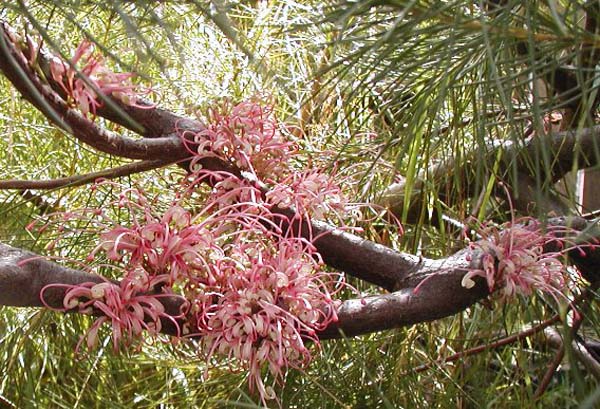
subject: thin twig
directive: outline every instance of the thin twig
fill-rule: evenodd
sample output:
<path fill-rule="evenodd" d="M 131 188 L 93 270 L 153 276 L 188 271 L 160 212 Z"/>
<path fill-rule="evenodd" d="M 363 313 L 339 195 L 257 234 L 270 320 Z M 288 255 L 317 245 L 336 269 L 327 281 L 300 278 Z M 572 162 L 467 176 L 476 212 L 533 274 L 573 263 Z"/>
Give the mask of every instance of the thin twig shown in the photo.
<path fill-rule="evenodd" d="M 549 364 L 542 380 L 538 386 L 534 394 L 534 399 L 539 399 L 547 389 L 551 380 L 553 377 L 556 370 L 564 358 L 565 352 L 564 342 L 556 353 L 553 359 Z M 584 314 L 583 312 L 589 304 L 587 302 L 594 293 L 594 291 L 597 285 L 594 284 L 581 294 L 580 299 L 582 303 L 580 310 L 575 316 L 571 327 L 569 330 L 572 339 L 579 329 L 584 319 Z"/>
<path fill-rule="evenodd" d="M 405 374 L 422 372 L 435 366 L 438 367 L 448 363 L 456 361 L 462 358 L 474 355 L 490 349 L 494 349 L 503 346 L 525 339 L 543 330 L 553 324 L 560 321 L 560 315 L 556 314 L 550 318 L 528 329 L 512 335 L 504 337 L 496 341 L 461 351 L 442 359 L 421 365 L 405 372 Z"/>
<path fill-rule="evenodd" d="M 507 345 L 524 339 L 544 330 L 551 325 L 561 321 L 560 314 L 555 314 L 554 316 L 528 329 L 512 335 L 504 337 L 493 342 L 461 351 L 442 359 L 418 366 L 407 371 L 403 374 L 416 373 L 422 372 L 433 367 L 438 367 L 450 362 L 453 362 L 461 358 L 470 356 L 492 349 Z M 589 299 L 590 295 L 593 294 L 593 288 L 587 288 L 569 304 L 569 309 L 573 309 L 582 302 Z"/>
<path fill-rule="evenodd" d="M 562 361 L 565 354 L 565 350 L 564 345 L 560 345 L 562 346 L 557 350 L 555 355 L 551 362 L 550 362 L 544 375 L 534 394 L 534 400 L 539 399 L 543 394 L 547 388 L 558 367 Z"/>
<path fill-rule="evenodd" d="M 40 190 L 55 189 L 65 187 L 74 187 L 86 184 L 91 183 L 100 178 L 110 179 L 125 176 L 150 170 L 162 167 L 175 162 L 171 160 L 147 160 L 127 164 L 113 168 L 81 175 L 76 175 L 68 177 L 46 180 L 18 180 L 14 179 L 0 180 L 0 189 L 36 189 Z"/>
<path fill-rule="evenodd" d="M 592 354 L 587 349 L 583 343 L 573 339 L 571 345 L 574 355 L 596 379 L 600 380 L 600 364 Z M 563 335 L 558 332 L 555 328 L 545 328 L 544 333 L 549 345 L 555 348 L 564 348 L 564 342 Z"/>

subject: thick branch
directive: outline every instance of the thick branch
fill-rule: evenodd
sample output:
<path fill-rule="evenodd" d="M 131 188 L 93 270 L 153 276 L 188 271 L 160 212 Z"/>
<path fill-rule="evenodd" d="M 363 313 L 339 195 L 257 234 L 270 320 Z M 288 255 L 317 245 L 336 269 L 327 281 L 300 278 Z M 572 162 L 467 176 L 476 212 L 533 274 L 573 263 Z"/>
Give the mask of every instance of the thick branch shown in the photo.
<path fill-rule="evenodd" d="M 100 283 L 107 281 L 105 277 L 73 269 L 51 262 L 36 254 L 25 250 L 16 248 L 0 243 L 0 305 L 22 307 L 45 307 L 40 297 L 42 289 L 50 284 L 76 285 L 88 282 Z M 66 289 L 62 287 L 52 287 L 44 290 L 44 301 L 50 307 L 62 309 Z M 161 297 L 160 301 L 164 306 L 167 313 L 178 316 L 182 300 L 178 297 Z M 166 334 L 173 335 L 177 334 L 177 329 L 169 319 L 161 319 L 163 330 Z"/>
<path fill-rule="evenodd" d="M 319 335 L 323 338 L 334 338 L 340 336 L 340 329 L 346 337 L 434 320 L 460 312 L 488 294 L 482 282 L 473 289 L 466 289 L 461 286 L 461 280 L 467 268 L 477 267 L 476 262 L 466 260 L 463 253 L 444 260 L 424 260 L 423 265 L 427 271 L 415 271 L 413 284 L 422 283 L 416 292 L 413 288 L 399 291 L 394 293 L 343 302 L 339 310 L 339 321 L 325 330 Z M 71 285 L 89 282 L 102 282 L 107 279 L 97 275 L 68 268 L 47 260 L 31 252 L 0 243 L 0 305 L 23 307 L 44 307 L 40 297 L 41 289 L 50 284 L 64 284 Z M 44 299 L 49 306 L 62 309 L 65 289 L 58 287 L 51 287 L 44 292 Z M 177 315 L 181 304 L 181 297 L 166 297 L 158 299 L 164 305 L 167 312 Z M 163 331 L 171 336 L 176 334 L 174 326 L 165 319 Z"/>
<path fill-rule="evenodd" d="M 102 104 L 96 110 L 97 115 L 122 126 L 142 136 L 149 138 L 157 138 L 177 135 L 185 130 L 194 133 L 202 131 L 206 128 L 202 122 L 177 115 L 172 112 L 158 108 L 154 104 L 138 99 L 134 105 L 124 103 L 120 100 L 98 92 Z M 43 48 L 39 50 L 31 49 L 31 41 L 24 41 L 18 45 L 8 42 L 11 53 L 17 57 L 19 53 L 14 47 L 19 47 L 23 55 L 36 55 L 35 62 L 44 74 L 45 80 L 59 97 L 66 101 L 67 97 L 62 84 L 54 80 L 51 71 L 51 60 L 55 57 Z M 34 71 L 28 70 L 25 74 L 30 77 L 35 77 Z M 11 29 L 4 22 L 5 32 Z M 78 68 L 72 65 L 74 70 Z"/>
<path fill-rule="evenodd" d="M 6 33 L 6 27 L 3 23 L 0 38 L 0 69 L 18 91 L 53 123 L 70 133 L 82 142 L 103 152 L 126 158 L 137 159 L 163 159 L 168 158 L 172 160 L 182 159 L 189 156 L 180 137 L 175 135 L 153 139 L 146 139 L 138 140 L 112 132 L 98 126 L 74 109 L 70 108 L 64 100 L 53 90 L 47 85 L 43 84 L 31 68 L 21 53 L 14 48 Z"/>
<path fill-rule="evenodd" d="M 481 252 L 473 253 L 463 250 L 447 258 L 438 260 L 420 259 L 419 264 L 410 271 L 398 272 L 404 278 L 397 284 L 401 289 L 393 293 L 358 299 L 344 301 L 338 311 L 339 321 L 331 325 L 320 333 L 321 338 L 335 338 L 341 335 L 352 336 L 430 321 L 453 315 L 467 308 L 489 294 L 484 280 L 478 278 L 475 287 L 468 289 L 462 286 L 461 281 L 468 270 L 481 268 Z M 41 289 L 50 284 L 78 284 L 91 281 L 98 282 L 105 280 L 103 277 L 67 268 L 46 260 L 30 252 L 5 245 L 0 243 L 0 305 L 17 306 L 44 306 L 39 297 Z M 589 225 L 582 219 L 573 219 L 558 218 L 550 221 L 555 225 L 570 226 L 576 228 L 587 238 L 592 234 L 599 236 L 598 232 L 592 232 Z M 50 306 L 61 307 L 65 291 L 59 287 L 45 291 L 45 300 Z M 177 316 L 181 303 L 181 298 L 160 298 L 167 310 Z M 588 261 L 600 258 L 600 249 L 589 249 L 584 259 Z M 175 327 L 166 320 L 164 333 L 175 334 Z M 596 269 L 589 280 L 598 279 Z M 584 270 L 585 265 L 579 266 L 578 260 L 573 257 L 576 264 Z M 578 250 L 573 250 L 571 255 L 578 254 Z M 366 249 L 375 253 L 379 249 Z M 362 253 L 353 255 L 360 259 Z M 342 237 L 341 243 L 348 238 Z"/>
<path fill-rule="evenodd" d="M 427 189 L 442 201 L 447 203 L 450 199 L 447 194 L 447 187 L 449 182 L 455 183 L 460 180 L 461 197 L 473 197 L 481 192 L 476 189 L 476 166 L 481 163 L 494 163 L 499 150 L 503 150 L 501 166 L 498 172 L 502 175 L 509 173 L 512 166 L 517 162 L 517 168 L 526 172 L 528 168 L 527 162 L 541 156 L 543 152 L 548 155 L 549 169 L 539 169 L 548 172 L 541 180 L 555 183 L 573 169 L 590 167 L 599 164 L 600 125 L 578 131 L 574 130 L 535 136 L 522 145 L 509 141 L 498 142 L 471 153 L 470 158 L 458 163 L 452 160 L 436 164 L 421 174 L 413 187 L 410 199 L 408 219 L 413 222 L 420 216 L 422 207 L 428 205 L 421 191 Z M 391 185 L 381 201 L 395 214 L 401 216 L 404 207 L 405 197 L 404 193 L 405 187 L 403 182 Z M 537 205 L 547 206 L 544 210 L 562 213 L 563 207 L 542 191 L 538 193 L 545 199 Z M 524 198 L 532 197 L 526 183 L 523 190 Z M 428 187 L 433 185 L 433 191 Z"/>
<path fill-rule="evenodd" d="M 453 315 L 464 310 L 486 296 L 488 292 L 483 281 L 479 281 L 473 289 L 465 289 L 460 283 L 468 268 L 478 268 L 478 261 L 469 262 L 465 259 L 466 253 L 461 252 L 444 260 L 423 260 L 423 271 L 417 269 L 411 276 L 414 286 L 397 291 L 393 293 L 368 297 L 364 299 L 350 300 L 344 302 L 338 312 L 339 321 L 322 332 L 319 336 L 324 339 L 345 336 L 352 336 L 431 321 Z"/>
<path fill-rule="evenodd" d="M 285 220 L 292 220 L 291 227 L 295 232 L 310 240 L 312 235 L 312 241 L 325 263 L 329 266 L 353 276 L 391 291 L 405 287 L 401 283 L 408 277 L 418 271 L 422 271 L 427 264 L 423 259 L 413 255 L 396 251 L 388 247 L 343 231 L 320 221 L 312 221 L 310 225 L 304 221 L 299 222 L 290 209 L 281 209 L 273 208 L 273 212 L 285 215 Z"/>
<path fill-rule="evenodd" d="M 452 160 L 432 167 L 422 174 L 412 191 L 411 197 L 406 198 L 404 194 L 405 186 L 401 183 L 390 186 L 382 201 L 394 214 L 401 215 L 405 206 L 405 201 L 409 201 L 408 221 L 415 222 L 423 214 L 428 214 L 425 208 L 429 199 L 419 192 L 426 186 L 434 186 L 433 195 L 451 207 L 452 204 L 446 194 L 448 182 L 456 183 L 460 179 L 461 198 L 472 197 L 480 193 L 475 188 L 478 163 L 493 163 L 499 149 L 503 149 L 505 153 L 500 171 L 501 175 L 507 174 L 516 161 L 519 177 L 514 183 L 518 196 L 514 196 L 516 209 L 525 211 L 535 210 L 541 213 L 553 212 L 560 214 L 565 214 L 565 205 L 548 189 L 549 185 L 563 177 L 568 171 L 598 165 L 600 148 L 598 143 L 600 132 L 598 127 L 584 129 L 580 134 L 574 131 L 562 132 L 544 136 L 539 135 L 530 140 L 524 147 L 510 142 L 504 142 L 483 148 L 484 156 L 481 160 L 481 150 L 472 153 L 470 159 L 457 166 Z M 567 128 L 575 127 L 582 123 L 589 125 L 600 101 L 600 93 L 591 101 L 587 101 L 593 93 L 594 85 L 597 75 L 595 68 L 600 57 L 596 49 L 588 44 L 582 44 L 576 68 L 559 67 L 550 73 L 548 80 L 565 109 L 563 123 Z M 585 2 L 585 30 L 591 35 L 596 35 L 600 29 L 600 7 L 596 1 Z M 542 169 L 541 180 L 544 187 L 527 180 L 527 162 L 543 163 L 543 152 L 548 154 L 547 168 Z M 439 216 L 434 214 L 433 221 Z"/>

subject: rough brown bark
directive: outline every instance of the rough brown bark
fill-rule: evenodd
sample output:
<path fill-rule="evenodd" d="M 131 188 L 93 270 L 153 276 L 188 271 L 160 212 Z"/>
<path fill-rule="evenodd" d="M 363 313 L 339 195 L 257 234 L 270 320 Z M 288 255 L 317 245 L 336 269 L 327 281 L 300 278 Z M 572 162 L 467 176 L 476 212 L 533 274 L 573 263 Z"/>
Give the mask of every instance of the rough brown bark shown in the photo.
<path fill-rule="evenodd" d="M 472 261 L 467 261 L 464 252 L 443 260 L 424 260 L 421 264 L 422 268 L 415 270 L 413 275 L 414 287 L 403 289 L 393 293 L 343 301 L 338 312 L 339 320 L 319 334 L 322 339 L 352 336 L 429 321 L 456 314 L 473 304 L 488 294 L 485 286 L 482 281 L 475 288 L 467 289 L 461 286 L 461 280 L 467 268 L 477 268 L 477 258 Z M 88 282 L 103 282 L 107 279 L 97 275 L 74 269 L 49 261 L 34 253 L 0 243 L 0 305 L 22 307 L 45 307 L 39 295 L 43 288 L 50 284 L 59 284 L 72 285 Z M 44 301 L 53 308 L 63 308 L 65 288 L 53 287 L 44 290 Z M 164 297 L 159 299 L 169 313 L 177 315 L 182 302 L 181 297 Z M 176 327 L 165 318 L 162 331 L 169 335 L 177 335 Z"/>
<path fill-rule="evenodd" d="M 438 319 L 463 310 L 488 294 L 485 286 L 481 281 L 472 289 L 462 288 L 461 279 L 469 268 L 479 268 L 479 257 L 473 257 L 473 261 L 467 261 L 464 251 L 442 260 L 430 260 L 402 253 L 319 222 L 298 222 L 292 209 L 280 209 L 280 213 L 291 223 L 291 227 L 305 233 L 311 230 L 315 245 L 327 265 L 395 292 L 361 299 L 344 301 L 339 310 L 339 321 L 322 332 L 323 338 L 336 337 L 341 332 L 347 335 L 354 335 Z M 168 111 L 153 107 L 138 107 L 126 106 L 114 100 L 99 110 L 98 114 L 143 136 L 136 139 L 111 132 L 98 126 L 68 106 L 55 89 L 45 83 L 32 71 L 20 52 L 6 39 L 5 32 L 0 32 L 0 69 L 23 96 L 45 115 L 50 121 L 72 133 L 80 141 L 104 152 L 123 157 L 151 160 L 158 159 L 173 161 L 186 159 L 188 153 L 179 134 L 183 130 L 197 132 L 205 128 L 201 122 L 180 117 Z M 22 262 L 35 255 L 27 251 L 0 244 L 0 305 L 40 306 L 39 291 L 49 283 L 73 284 L 104 279 L 80 271 L 69 269 L 42 259 Z M 549 144 L 558 166 L 552 171 L 559 174 L 577 159 L 587 164 L 597 159 L 583 156 L 587 144 L 595 144 L 600 135 L 600 128 L 591 128 L 581 133 L 561 133 L 551 135 L 524 147 L 502 146 L 508 153 L 507 157 L 517 156 L 524 150 L 541 148 L 537 144 Z M 229 163 L 210 158 L 201 162 L 204 167 L 211 170 L 225 170 L 239 174 Z M 47 293 L 49 305 L 59 306 L 63 295 L 58 287 Z M 576 138 L 583 148 L 574 160 L 573 149 Z M 176 308 L 177 301 L 165 299 L 165 303 L 174 302 L 168 308 Z M 436 169 L 436 173 L 446 173 L 443 169 Z"/>

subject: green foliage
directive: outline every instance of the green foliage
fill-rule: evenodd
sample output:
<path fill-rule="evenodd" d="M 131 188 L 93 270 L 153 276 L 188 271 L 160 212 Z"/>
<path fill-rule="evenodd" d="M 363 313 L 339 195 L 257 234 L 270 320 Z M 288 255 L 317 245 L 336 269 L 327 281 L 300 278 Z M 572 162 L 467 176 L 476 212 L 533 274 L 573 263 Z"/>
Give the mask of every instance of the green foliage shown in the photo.
<path fill-rule="evenodd" d="M 422 222 L 435 210 L 462 221 L 470 215 L 501 219 L 508 217 L 491 194 L 481 203 L 465 197 L 499 180 L 514 181 L 517 165 L 501 175 L 491 162 L 472 160 L 471 151 L 483 155 L 496 140 L 522 144 L 528 127 L 541 134 L 543 115 L 579 97 L 594 100 L 597 84 L 589 81 L 585 69 L 578 73 L 582 92 L 564 99 L 530 98 L 532 80 L 549 76 L 558 65 L 576 66 L 582 45 L 596 46 L 599 38 L 581 28 L 582 6 L 578 1 L 508 1 L 496 9 L 491 2 L 437 1 L 381 1 L 298 2 L 282 0 L 226 3 L 222 1 L 164 2 L 34 0 L 0 2 L 0 16 L 17 28 L 40 34 L 47 46 L 67 58 L 83 37 L 93 40 L 116 68 L 138 73 L 140 83 L 152 85 L 159 105 L 189 116 L 199 116 L 213 101 L 223 98 L 238 100 L 261 92 L 274 96 L 280 118 L 290 124 L 308 155 L 304 166 L 334 168 L 351 180 L 347 191 L 356 202 L 377 202 L 388 185 L 401 175 L 406 180 L 405 198 L 416 192 L 426 205 L 403 238 L 379 216 L 364 223 L 365 235 L 393 247 L 440 257 L 464 247 L 460 230 L 449 225 L 432 227 Z M 588 408 L 598 396 L 597 384 L 573 360 L 566 363 L 542 398 L 534 402 L 533 393 L 554 353 L 537 337 L 419 373 L 412 368 L 523 329 L 524 325 L 551 316 L 553 307 L 537 299 L 490 310 L 478 306 L 453 318 L 358 338 L 324 342 L 322 353 L 308 369 L 290 372 L 280 396 L 283 407 L 464 407 L 575 407 L 587 397 Z M 75 356 L 74 346 L 91 321 L 86 317 L 3 307 L 0 311 L 0 407 L 112 408 L 147 407 L 257 407 L 258 399 L 247 390 L 244 372 L 232 371 L 231 364 L 221 362 L 209 370 L 192 343 L 156 343 L 129 354 L 113 354 L 108 342 L 95 352 Z M 49 179 L 118 166 L 119 160 L 91 151 L 51 126 L 32 107 L 21 100 L 5 78 L 0 78 L 0 178 Z M 84 187 L 40 192 L 0 191 L 0 240 L 41 252 L 57 234 L 51 229 L 40 236 L 26 232 L 25 225 L 48 212 L 102 205 L 102 200 Z M 122 179 L 122 184 L 137 183 L 151 193 L 168 192 L 181 173 L 176 170 L 159 170 Z M 83 260 L 93 245 L 91 233 L 72 236 L 55 254 L 75 260 Z M 541 152 L 526 161 L 539 189 L 550 189 L 547 154 Z M 452 159 L 452 170 L 473 163 L 473 171 L 464 177 L 458 172 L 428 179 L 427 168 Z M 598 306 L 592 305 L 584 329 L 592 337 L 599 338 Z M 577 126 L 587 126 L 590 119 L 583 116 Z M 423 173 L 427 183 L 416 185 Z M 402 216 L 408 217 L 408 200 Z"/>

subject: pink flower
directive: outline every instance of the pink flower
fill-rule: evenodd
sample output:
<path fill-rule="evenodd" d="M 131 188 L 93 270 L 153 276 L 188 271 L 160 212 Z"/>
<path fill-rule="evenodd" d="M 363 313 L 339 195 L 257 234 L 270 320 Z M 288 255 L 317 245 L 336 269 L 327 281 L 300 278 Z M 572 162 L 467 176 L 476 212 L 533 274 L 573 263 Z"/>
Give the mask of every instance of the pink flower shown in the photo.
<path fill-rule="evenodd" d="M 74 286 L 68 286 L 63 303 L 66 311 L 75 309 L 82 313 L 90 314 L 95 311 L 99 311 L 103 313 L 102 317 L 97 318 L 85 337 L 88 348 L 96 347 L 98 330 L 103 323 L 110 323 L 112 330 L 113 346 L 116 351 L 122 345 L 126 346 L 139 339 L 143 331 L 156 335 L 161 331 L 161 318 L 166 318 L 175 323 L 177 318 L 166 314 L 163 306 L 159 299 L 164 294 L 152 294 L 151 291 L 157 286 L 157 281 L 141 268 L 127 272 L 118 285 L 108 281 L 100 283 L 89 282 Z M 43 293 L 47 287 L 42 290 L 42 300 Z"/>
<path fill-rule="evenodd" d="M 205 303 L 197 313 L 197 324 L 208 359 L 217 354 L 236 358 L 248 368 L 250 386 L 258 390 L 263 400 L 270 398 L 270 389 L 262 383 L 261 369 L 265 363 L 275 379 L 281 381 L 284 373 L 288 367 L 303 367 L 311 360 L 311 354 L 304 341 L 309 339 L 318 344 L 316 331 L 325 327 L 337 319 L 331 293 L 337 286 L 333 276 L 320 271 L 320 263 L 316 262 L 302 242 L 290 239 L 282 241 L 275 248 L 266 243 L 236 246 L 232 251 L 230 260 L 218 266 L 219 272 L 215 272 L 219 277 L 210 288 L 214 303 Z"/>
<path fill-rule="evenodd" d="M 276 183 L 272 189 L 266 193 L 266 197 L 267 201 L 279 207 L 284 208 L 291 207 L 300 215 L 306 217 L 313 217 L 317 219 L 323 219 L 327 213 L 337 213 L 343 211 L 346 203 L 345 199 L 339 186 L 335 183 L 331 177 L 318 171 L 311 170 L 300 173 L 295 172 L 279 183 Z"/>
<path fill-rule="evenodd" d="M 131 83 L 131 78 L 135 75 L 131 73 L 115 73 L 106 66 L 103 57 L 93 51 L 93 44 L 86 39 L 78 46 L 69 65 L 55 55 L 50 61 L 50 72 L 53 80 L 59 83 L 73 104 L 85 115 L 89 113 L 95 116 L 96 110 L 103 104 L 98 96 L 98 92 L 115 98 L 129 105 L 135 105 L 140 95 L 136 86 Z M 81 61 L 82 65 L 78 72 L 74 69 Z"/>
<path fill-rule="evenodd" d="M 472 251 L 478 250 L 484 253 L 481 260 L 482 268 L 469 271 L 463 278 L 462 285 L 467 288 L 472 288 L 475 284 L 473 277 L 485 277 L 490 292 L 499 291 L 503 300 L 518 294 L 528 296 L 535 290 L 546 292 L 554 296 L 561 294 L 565 283 L 564 273 L 566 268 L 561 259 L 566 250 L 559 236 L 564 233 L 564 229 L 542 226 L 540 222 L 530 219 L 524 219 L 499 227 L 491 226 L 481 230 L 482 239 L 471 245 Z M 551 244 L 562 249 L 558 251 L 548 251 L 544 249 Z"/>
<path fill-rule="evenodd" d="M 194 136 L 197 154 L 193 161 L 192 165 L 199 159 L 209 156 L 215 156 L 232 163 L 240 169 L 249 171 L 262 177 L 271 177 L 281 175 L 287 171 L 287 162 L 295 149 L 294 144 L 286 140 L 279 130 L 279 125 L 273 115 L 273 108 L 269 106 L 264 106 L 252 101 L 246 101 L 232 107 L 228 104 L 224 104 L 221 110 L 211 110 L 209 114 L 209 124 L 207 128 Z"/>
<path fill-rule="evenodd" d="M 127 262 L 131 267 L 142 266 L 147 271 L 156 276 L 162 276 L 161 281 L 173 283 L 190 274 L 190 270 L 205 264 L 204 253 L 212 247 L 213 236 L 202 224 L 192 224 L 191 214 L 178 205 L 172 205 L 159 220 L 147 213 L 145 217 L 146 223 L 136 223 L 133 227 L 129 228 L 118 226 L 100 235 L 101 243 L 93 253 L 101 250 L 106 252 L 109 259 L 115 261 L 120 261 L 127 255 Z M 128 200 L 126 204 L 130 207 Z"/>

